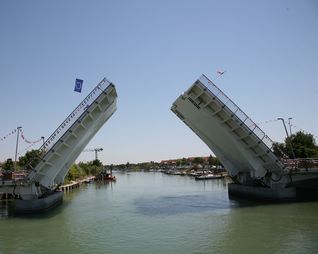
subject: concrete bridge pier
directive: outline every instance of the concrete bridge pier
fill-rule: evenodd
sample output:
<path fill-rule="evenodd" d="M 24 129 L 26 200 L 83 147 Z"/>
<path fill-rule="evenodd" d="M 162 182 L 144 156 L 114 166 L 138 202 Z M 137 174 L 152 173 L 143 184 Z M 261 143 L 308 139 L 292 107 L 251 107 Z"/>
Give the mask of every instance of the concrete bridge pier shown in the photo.
<path fill-rule="evenodd" d="M 233 183 L 229 183 L 231 184 L 228 184 L 228 192 L 230 196 L 233 196 L 242 197 L 260 200 L 273 201 L 292 201 L 297 199 L 297 192 L 295 187 L 281 188 L 269 188 L 257 186 L 251 186 Z"/>

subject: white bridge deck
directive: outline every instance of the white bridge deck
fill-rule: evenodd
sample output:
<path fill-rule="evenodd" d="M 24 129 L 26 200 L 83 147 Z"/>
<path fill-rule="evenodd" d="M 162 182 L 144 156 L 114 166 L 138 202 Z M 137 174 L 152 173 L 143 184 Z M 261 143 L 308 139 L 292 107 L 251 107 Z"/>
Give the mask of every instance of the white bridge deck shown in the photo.
<path fill-rule="evenodd" d="M 70 167 L 88 143 L 103 125 L 112 115 L 116 111 L 117 105 L 117 95 L 115 86 L 104 78 L 62 123 L 46 141 L 40 149 L 44 154 L 37 166 L 29 173 L 24 181 L 7 181 L 0 183 L 0 192 L 14 193 L 15 195 L 19 195 L 24 199 L 33 199 L 43 195 L 43 191 L 55 189 L 58 185 L 62 184 L 67 173 Z"/>
<path fill-rule="evenodd" d="M 263 179 L 265 184 L 270 183 L 264 179 L 269 176 L 272 182 L 296 169 L 287 165 L 273 153 L 273 147 L 274 143 L 245 113 L 212 82 L 206 76 L 202 75 L 192 86 L 173 103 L 171 110 L 208 145 L 208 146 L 221 161 L 231 176 L 235 176 L 238 182 L 245 183 L 253 179 Z M 312 174 L 317 170 L 315 169 L 311 169 Z M 300 173 L 299 167 L 297 172 Z"/>

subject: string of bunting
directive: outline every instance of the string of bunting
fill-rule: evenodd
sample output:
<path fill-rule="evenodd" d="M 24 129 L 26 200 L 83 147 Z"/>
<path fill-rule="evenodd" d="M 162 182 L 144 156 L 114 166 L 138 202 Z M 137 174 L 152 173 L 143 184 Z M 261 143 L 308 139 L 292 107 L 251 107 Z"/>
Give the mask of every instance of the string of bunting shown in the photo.
<path fill-rule="evenodd" d="M 265 124 L 274 122 L 279 121 L 277 119 L 273 119 L 271 120 L 264 121 L 262 122 L 254 123 L 247 127 L 251 128 Z"/>
<path fill-rule="evenodd" d="M 1 142 L 5 140 L 10 136 L 16 133 L 17 129 L 15 129 L 11 131 L 0 139 L 0 143 Z"/>
<path fill-rule="evenodd" d="M 257 125 L 260 125 L 274 122 L 278 121 L 278 119 L 271 119 L 273 120 L 269 120 L 262 122 L 257 123 Z"/>
<path fill-rule="evenodd" d="M 21 131 L 21 137 L 26 143 L 30 144 L 34 144 L 39 142 L 43 139 L 41 138 L 39 139 L 34 141 L 30 141 L 26 139 L 22 130 L 21 128 L 20 133 Z"/>
<path fill-rule="evenodd" d="M 37 143 L 33 143 L 31 144 L 27 147 L 21 151 L 19 151 L 18 155 L 20 155 L 31 148 L 31 147 L 35 145 Z"/>

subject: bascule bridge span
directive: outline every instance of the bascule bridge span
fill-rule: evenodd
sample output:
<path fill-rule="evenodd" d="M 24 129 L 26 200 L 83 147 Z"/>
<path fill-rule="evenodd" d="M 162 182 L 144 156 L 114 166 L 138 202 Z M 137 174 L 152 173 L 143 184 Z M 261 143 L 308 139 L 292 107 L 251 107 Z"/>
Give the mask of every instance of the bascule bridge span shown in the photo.
<path fill-rule="evenodd" d="M 206 144 L 221 161 L 236 184 L 229 185 L 229 192 L 233 194 L 240 194 L 250 196 L 256 196 L 272 199 L 292 199 L 296 197 L 296 186 L 300 186 L 308 181 L 314 181 L 318 180 L 318 165 L 316 160 L 311 168 L 302 167 L 301 161 L 297 160 L 283 160 L 279 158 L 273 153 L 274 143 L 244 112 L 209 79 L 203 74 L 194 84 L 173 103 L 171 110 Z"/>
<path fill-rule="evenodd" d="M 17 197 L 22 201 L 30 201 L 29 205 L 25 202 L 20 206 L 35 210 L 39 207 L 47 208 L 45 203 L 52 201 L 37 202 L 33 200 L 44 200 L 52 194 L 64 181 L 64 179 L 70 167 L 97 132 L 116 110 L 117 106 L 117 93 L 114 85 L 105 78 L 89 93 L 89 94 L 62 123 L 45 142 L 40 149 L 42 156 L 40 162 L 34 167 L 23 181 L 5 181 L 0 183 L 0 192 L 10 193 Z"/>

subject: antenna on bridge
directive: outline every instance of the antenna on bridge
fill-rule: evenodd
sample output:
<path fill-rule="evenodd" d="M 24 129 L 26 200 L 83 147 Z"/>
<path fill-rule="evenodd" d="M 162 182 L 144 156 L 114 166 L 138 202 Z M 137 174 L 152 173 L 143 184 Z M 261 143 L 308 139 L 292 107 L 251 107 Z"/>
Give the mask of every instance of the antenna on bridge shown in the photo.
<path fill-rule="evenodd" d="M 98 160 L 98 152 L 99 152 L 103 151 L 103 148 L 97 148 L 93 149 L 87 149 L 82 152 L 95 152 L 95 160 Z"/>

